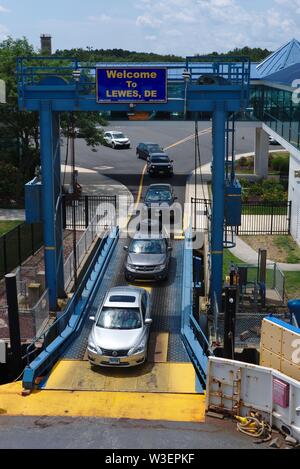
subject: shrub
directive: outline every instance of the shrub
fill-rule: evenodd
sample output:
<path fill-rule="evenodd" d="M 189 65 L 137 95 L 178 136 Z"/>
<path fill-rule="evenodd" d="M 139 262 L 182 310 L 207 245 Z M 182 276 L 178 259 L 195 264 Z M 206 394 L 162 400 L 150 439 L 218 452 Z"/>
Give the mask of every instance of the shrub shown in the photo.
<path fill-rule="evenodd" d="M 0 197 L 6 198 L 7 197 L 15 196 L 18 191 L 18 180 L 19 172 L 17 168 L 11 164 L 4 162 L 0 162 L 0 172 L 1 176 L 0 181 Z"/>

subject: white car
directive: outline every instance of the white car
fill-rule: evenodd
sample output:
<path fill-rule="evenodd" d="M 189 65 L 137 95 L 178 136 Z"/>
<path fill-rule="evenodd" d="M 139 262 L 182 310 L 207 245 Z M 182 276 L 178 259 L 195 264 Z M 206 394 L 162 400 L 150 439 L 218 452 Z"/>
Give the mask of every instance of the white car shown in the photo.
<path fill-rule="evenodd" d="M 279 143 L 271 136 L 269 136 L 269 144 L 274 145 L 279 145 Z"/>
<path fill-rule="evenodd" d="M 91 364 L 106 367 L 129 367 L 141 364 L 146 360 L 149 335 L 152 321 L 151 314 L 150 295 L 145 289 L 128 286 L 116 287 L 109 290 L 106 295 L 103 302 L 95 316 L 89 317 L 94 323 L 88 339 L 88 358 Z"/>
<path fill-rule="evenodd" d="M 129 138 L 120 131 L 105 131 L 104 135 L 104 139 L 107 145 L 113 147 L 111 148 L 123 147 L 130 148 L 130 142 Z"/>

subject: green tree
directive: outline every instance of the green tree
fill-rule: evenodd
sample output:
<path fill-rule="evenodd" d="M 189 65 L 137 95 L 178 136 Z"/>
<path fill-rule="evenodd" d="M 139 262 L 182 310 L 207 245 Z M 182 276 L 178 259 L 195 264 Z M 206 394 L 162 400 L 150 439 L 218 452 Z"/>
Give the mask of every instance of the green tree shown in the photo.
<path fill-rule="evenodd" d="M 0 161 L 9 163 L 18 169 L 18 179 L 19 183 L 17 187 L 16 198 L 23 192 L 24 183 L 33 177 L 35 168 L 39 164 L 40 158 L 39 129 L 39 120 L 38 113 L 20 111 L 18 105 L 18 97 L 16 73 L 16 63 L 18 57 L 34 57 L 39 55 L 25 37 L 18 39 L 14 39 L 10 37 L 0 43 L 0 78 L 6 82 L 7 99 L 7 103 L 0 105 Z M 103 133 L 100 127 L 106 125 L 106 121 L 97 113 L 74 113 L 74 122 L 76 127 L 84 134 L 87 144 L 95 148 L 103 142 Z M 62 114 L 62 127 L 64 135 L 70 135 L 70 128 L 69 124 L 70 120 L 67 114 Z M 2 194 L 0 190 L 0 197 L 5 196 L 4 189 L 6 186 L 2 184 Z"/>

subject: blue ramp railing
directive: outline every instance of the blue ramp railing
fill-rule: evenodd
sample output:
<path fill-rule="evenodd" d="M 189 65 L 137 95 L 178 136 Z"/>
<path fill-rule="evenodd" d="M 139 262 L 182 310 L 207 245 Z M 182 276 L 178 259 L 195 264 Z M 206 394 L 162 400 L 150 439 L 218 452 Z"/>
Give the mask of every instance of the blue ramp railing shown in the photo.
<path fill-rule="evenodd" d="M 43 348 L 40 354 L 25 368 L 23 378 L 23 387 L 30 390 L 34 388 L 36 378 L 48 372 L 68 345 L 73 341 L 80 331 L 82 327 L 87 313 L 94 300 L 112 254 L 119 238 L 119 229 L 118 226 L 103 238 L 78 288 L 72 298 L 67 305 L 65 312 L 61 315 L 45 333 L 34 341 L 27 349 L 27 358 L 29 363 L 30 357 L 35 352 L 35 344 L 39 341 L 43 343 Z"/>
<path fill-rule="evenodd" d="M 202 386 L 205 387 L 206 381 L 206 373 L 208 362 L 208 356 L 213 354 L 209 342 L 193 314 L 193 239 L 192 230 L 188 229 L 185 234 L 184 248 L 183 269 L 182 298 L 182 314 L 181 333 L 186 349 L 195 368 L 199 379 Z"/>

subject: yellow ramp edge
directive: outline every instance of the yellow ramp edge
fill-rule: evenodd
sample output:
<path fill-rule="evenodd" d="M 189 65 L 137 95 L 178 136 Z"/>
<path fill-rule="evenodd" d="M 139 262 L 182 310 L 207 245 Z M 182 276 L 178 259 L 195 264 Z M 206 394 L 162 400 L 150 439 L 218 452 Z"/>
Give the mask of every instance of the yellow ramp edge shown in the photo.
<path fill-rule="evenodd" d="M 150 363 L 148 362 L 140 367 L 135 367 L 123 369 L 117 369 L 94 367 L 92 369 L 90 363 L 86 361 L 65 360 L 61 360 L 54 367 L 47 381 L 44 389 L 49 390 L 82 391 L 128 392 L 151 393 L 173 393 L 196 394 L 196 376 L 192 363 L 187 363 L 168 362 L 166 363 Z"/>
<path fill-rule="evenodd" d="M 194 394 L 124 393 L 107 392 L 79 391 L 72 392 L 66 391 L 48 391 L 42 390 L 36 391 L 25 397 L 21 396 L 22 388 L 21 382 L 0 386 L 0 413 L 12 416 L 62 416 L 79 417 L 116 418 L 189 422 L 203 422 L 205 418 L 205 395 Z"/>

